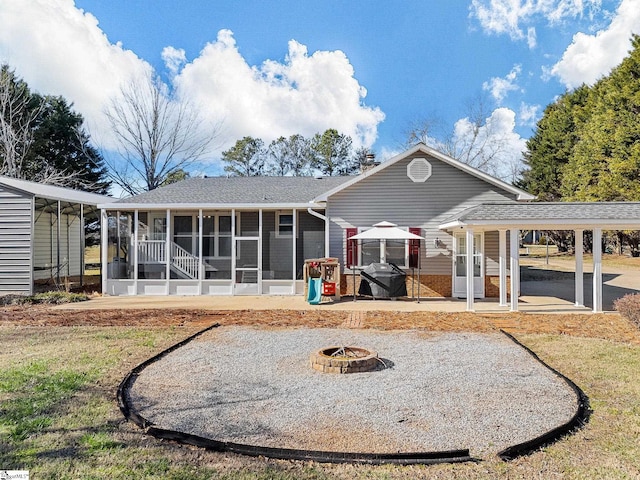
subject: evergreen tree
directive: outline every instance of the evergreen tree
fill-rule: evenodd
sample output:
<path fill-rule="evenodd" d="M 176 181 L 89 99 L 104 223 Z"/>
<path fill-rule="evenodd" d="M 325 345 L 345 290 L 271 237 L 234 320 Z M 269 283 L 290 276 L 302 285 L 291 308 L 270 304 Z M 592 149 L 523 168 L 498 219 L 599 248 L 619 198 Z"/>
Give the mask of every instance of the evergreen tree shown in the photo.
<path fill-rule="evenodd" d="M 237 141 L 234 146 L 228 150 L 222 153 L 222 160 L 227 164 L 223 169 L 232 176 L 259 176 L 266 175 L 265 164 L 266 166 L 266 151 L 263 140 L 247 136 Z"/>

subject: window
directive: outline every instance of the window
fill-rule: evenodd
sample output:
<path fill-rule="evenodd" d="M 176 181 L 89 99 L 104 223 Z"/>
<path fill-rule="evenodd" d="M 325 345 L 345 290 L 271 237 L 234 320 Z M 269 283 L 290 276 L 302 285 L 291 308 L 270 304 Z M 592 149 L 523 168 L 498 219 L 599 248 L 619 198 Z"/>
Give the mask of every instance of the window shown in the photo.
<path fill-rule="evenodd" d="M 277 212 L 276 217 L 276 237 L 291 237 L 293 233 L 293 213 L 285 212 Z"/>
<path fill-rule="evenodd" d="M 360 256 L 359 261 L 359 265 L 364 266 L 374 263 L 393 263 L 399 267 L 408 267 L 409 263 L 408 259 L 409 255 L 408 242 L 404 240 L 390 240 L 381 239 L 377 240 L 361 240 L 359 243 L 359 250 Z M 359 231 L 364 231 L 368 229 L 362 229 Z"/>
<path fill-rule="evenodd" d="M 203 217 L 203 257 L 207 257 L 230 258 L 232 250 L 232 242 L 231 219 L 230 215 L 205 215 Z"/>

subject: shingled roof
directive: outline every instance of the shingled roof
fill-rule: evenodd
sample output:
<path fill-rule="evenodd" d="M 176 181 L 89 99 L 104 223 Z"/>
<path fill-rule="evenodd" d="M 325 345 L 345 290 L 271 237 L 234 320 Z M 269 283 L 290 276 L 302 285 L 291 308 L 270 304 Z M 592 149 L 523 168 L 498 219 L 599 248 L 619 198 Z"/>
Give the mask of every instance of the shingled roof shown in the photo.
<path fill-rule="evenodd" d="M 340 177 L 219 177 L 191 178 L 131 197 L 119 200 L 116 204 L 173 205 L 179 204 L 200 205 L 251 205 L 304 204 L 308 203 L 321 194 L 353 178 L 348 176 Z"/>
<path fill-rule="evenodd" d="M 515 228 L 560 229 L 564 226 L 568 229 L 579 228 L 600 227 L 614 229 L 636 228 L 640 227 L 640 202 L 535 202 L 531 203 L 487 203 L 468 208 L 448 220 L 439 227 L 444 229 L 469 226 L 486 227 L 494 227 L 501 226 Z"/>

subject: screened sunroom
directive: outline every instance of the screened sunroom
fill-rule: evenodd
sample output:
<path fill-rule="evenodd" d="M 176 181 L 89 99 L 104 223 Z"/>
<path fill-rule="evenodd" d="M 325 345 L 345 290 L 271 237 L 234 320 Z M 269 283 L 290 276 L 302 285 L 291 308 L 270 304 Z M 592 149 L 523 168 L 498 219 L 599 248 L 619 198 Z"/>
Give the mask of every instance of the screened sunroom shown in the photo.
<path fill-rule="evenodd" d="M 103 291 L 112 295 L 245 295 L 302 293 L 304 288 L 302 280 L 304 259 L 322 257 L 325 253 L 325 220 L 320 212 L 294 208 L 246 210 L 242 209 L 148 209 L 103 209 L 102 216 L 103 239 L 103 264 L 107 265 L 103 277 Z"/>

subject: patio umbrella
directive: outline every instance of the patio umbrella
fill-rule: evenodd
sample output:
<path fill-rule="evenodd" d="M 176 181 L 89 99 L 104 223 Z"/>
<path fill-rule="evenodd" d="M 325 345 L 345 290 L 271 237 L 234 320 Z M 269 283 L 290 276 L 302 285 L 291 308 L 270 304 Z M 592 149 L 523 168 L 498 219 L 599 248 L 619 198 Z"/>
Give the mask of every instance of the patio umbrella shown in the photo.
<path fill-rule="evenodd" d="M 424 240 L 424 237 L 418 235 L 402 229 L 395 224 L 385 221 L 373 225 L 373 228 L 370 229 L 349 237 L 348 240 L 352 241 L 363 240 L 406 240 Z M 420 279 L 420 247 L 419 245 L 418 258 L 418 279 Z M 420 280 L 418 280 L 418 304 L 420 301 Z M 355 288 L 355 273 L 354 276 L 354 301 L 356 297 Z"/>

